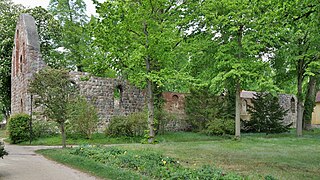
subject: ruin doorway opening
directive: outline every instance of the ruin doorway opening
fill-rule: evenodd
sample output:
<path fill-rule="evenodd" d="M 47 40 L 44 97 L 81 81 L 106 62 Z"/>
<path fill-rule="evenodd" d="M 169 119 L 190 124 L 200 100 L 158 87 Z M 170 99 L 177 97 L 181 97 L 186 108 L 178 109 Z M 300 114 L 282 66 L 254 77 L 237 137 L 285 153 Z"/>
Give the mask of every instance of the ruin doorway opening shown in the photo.
<path fill-rule="evenodd" d="M 114 89 L 114 98 L 113 96 L 114 102 L 114 114 L 116 115 L 120 115 L 120 112 L 122 104 L 122 99 L 123 89 L 121 85 L 117 85 Z"/>

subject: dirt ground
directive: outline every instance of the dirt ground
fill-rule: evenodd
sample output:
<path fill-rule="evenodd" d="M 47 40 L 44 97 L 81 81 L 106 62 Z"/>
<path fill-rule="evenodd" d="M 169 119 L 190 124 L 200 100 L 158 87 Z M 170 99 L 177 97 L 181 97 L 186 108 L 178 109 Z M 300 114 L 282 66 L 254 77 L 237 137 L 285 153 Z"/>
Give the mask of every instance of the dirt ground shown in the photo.
<path fill-rule="evenodd" d="M 0 180 L 62 180 L 92 180 L 99 179 L 79 171 L 57 163 L 47 159 L 40 155 L 35 153 L 34 150 L 41 149 L 51 148 L 53 147 L 39 146 L 21 146 L 5 144 L 5 148 L 9 155 L 4 157 L 4 159 L 0 159 Z"/>

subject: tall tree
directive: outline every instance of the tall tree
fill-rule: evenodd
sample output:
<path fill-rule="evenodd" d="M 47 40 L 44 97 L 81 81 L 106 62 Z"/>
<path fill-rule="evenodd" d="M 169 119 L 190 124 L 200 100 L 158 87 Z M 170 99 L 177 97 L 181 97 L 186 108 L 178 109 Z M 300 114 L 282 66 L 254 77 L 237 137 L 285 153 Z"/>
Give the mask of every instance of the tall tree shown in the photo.
<path fill-rule="evenodd" d="M 87 33 L 84 28 L 88 21 L 88 18 L 86 14 L 86 3 L 82 0 L 50 0 L 49 6 L 49 10 L 54 16 L 54 17 L 60 21 L 62 28 L 62 37 L 60 43 L 60 48 L 64 55 L 64 59 L 67 64 L 67 68 L 75 69 L 79 71 L 83 71 L 83 66 L 82 61 L 88 56 L 87 45 L 89 38 Z"/>
<path fill-rule="evenodd" d="M 149 134 L 149 143 L 153 143 L 155 135 L 154 126 L 154 94 L 155 86 L 162 86 L 175 72 L 173 68 L 174 56 L 176 50 L 183 40 L 181 32 L 177 25 L 180 19 L 179 12 L 183 12 L 182 5 L 187 1 L 169 1 L 157 0 L 153 1 L 143 0 L 135 1 L 110 0 L 98 5 L 98 10 L 99 16 L 94 31 L 95 43 L 101 47 L 106 53 L 106 59 L 110 65 L 123 77 L 127 78 L 130 82 L 142 87 L 146 87 L 147 93 L 148 116 Z"/>
<path fill-rule="evenodd" d="M 1 112 L 5 117 L 6 120 L 10 114 L 11 98 L 11 69 L 12 49 L 14 45 L 14 38 L 16 23 L 18 17 L 20 13 L 23 8 L 22 6 L 13 4 L 11 0 L 0 0 L 0 40 L 1 38 L 0 45 L 0 101 L 0 107 Z"/>
<path fill-rule="evenodd" d="M 297 105 L 297 118 L 296 127 L 298 136 L 302 135 L 302 123 L 304 108 L 304 91 L 303 87 L 307 79 L 313 80 L 311 77 L 316 75 L 319 73 L 320 63 L 319 55 L 320 49 L 319 41 L 320 33 L 319 29 L 320 27 L 320 22 L 319 18 L 320 14 L 320 7 L 319 3 L 315 1 L 306 0 L 288 1 L 279 1 L 275 16 L 281 37 L 283 38 L 281 42 L 281 48 L 278 49 L 276 53 L 277 59 L 281 58 L 287 66 L 281 68 L 290 70 L 295 73 L 296 83 L 296 91 L 298 100 Z"/>
<path fill-rule="evenodd" d="M 256 90 L 263 88 L 274 88 L 271 78 L 271 72 L 267 63 L 263 61 L 262 57 L 267 51 L 266 45 L 262 43 L 265 37 L 260 35 L 261 25 L 261 18 L 263 13 L 260 7 L 265 4 L 260 4 L 254 1 L 242 0 L 227 1 L 229 0 L 215 1 L 212 0 L 208 1 L 201 1 L 200 6 L 203 16 L 198 23 L 203 26 L 197 26 L 212 35 L 205 41 L 210 43 L 206 43 L 207 48 L 203 47 L 202 53 L 208 54 L 213 53 L 208 61 L 210 65 L 204 69 L 208 75 L 205 75 L 210 79 L 212 86 L 211 88 L 217 91 L 223 91 L 228 85 L 234 85 L 236 105 L 235 120 L 236 128 L 235 134 L 236 138 L 240 138 L 240 91 L 245 88 L 247 89 Z M 199 60 L 193 60 L 196 62 Z"/>

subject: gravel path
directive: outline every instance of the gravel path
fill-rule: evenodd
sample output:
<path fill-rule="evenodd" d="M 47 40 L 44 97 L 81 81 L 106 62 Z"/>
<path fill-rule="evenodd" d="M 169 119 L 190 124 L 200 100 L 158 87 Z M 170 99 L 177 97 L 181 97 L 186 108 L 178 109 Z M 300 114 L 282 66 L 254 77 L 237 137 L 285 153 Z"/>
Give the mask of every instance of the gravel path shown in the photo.
<path fill-rule="evenodd" d="M 4 157 L 4 159 L 0 159 L 0 180 L 62 180 L 93 180 L 98 178 L 91 176 L 87 174 L 49 160 L 40 155 L 35 153 L 34 150 L 41 149 L 52 148 L 54 147 L 42 146 L 19 146 L 6 144 L 5 147 L 6 151 L 9 152 L 9 155 Z"/>

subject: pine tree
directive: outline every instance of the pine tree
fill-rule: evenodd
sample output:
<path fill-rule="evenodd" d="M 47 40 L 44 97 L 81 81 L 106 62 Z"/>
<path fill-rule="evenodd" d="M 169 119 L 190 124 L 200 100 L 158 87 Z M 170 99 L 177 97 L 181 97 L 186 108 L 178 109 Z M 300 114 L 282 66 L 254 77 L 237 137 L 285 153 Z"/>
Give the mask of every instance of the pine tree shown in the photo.
<path fill-rule="evenodd" d="M 283 122 L 285 116 L 287 112 L 284 108 L 280 106 L 278 97 L 273 95 L 269 93 L 257 93 L 253 99 L 252 102 L 253 104 L 248 110 L 251 115 L 251 120 L 245 124 L 247 130 L 251 132 L 259 132 L 268 134 L 271 133 L 279 133 L 288 131 L 288 129 L 291 124 L 287 125 Z"/>

